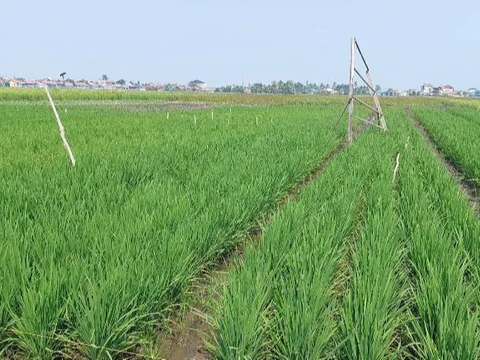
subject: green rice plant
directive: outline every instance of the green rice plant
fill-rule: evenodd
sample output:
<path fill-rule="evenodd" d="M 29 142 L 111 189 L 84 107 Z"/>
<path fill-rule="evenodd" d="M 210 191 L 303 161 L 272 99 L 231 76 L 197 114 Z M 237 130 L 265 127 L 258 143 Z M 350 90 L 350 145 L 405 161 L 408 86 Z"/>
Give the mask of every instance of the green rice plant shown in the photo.
<path fill-rule="evenodd" d="M 477 261 L 478 221 L 455 183 L 434 156 L 402 109 L 391 108 L 386 113 L 390 119 L 395 119 L 395 127 L 385 134 L 370 129 L 330 164 L 318 180 L 305 189 L 296 203 L 289 203 L 266 228 L 261 242 L 248 247 L 244 262 L 240 263 L 221 294 L 214 313 L 215 343 L 209 348 L 217 358 L 243 358 L 315 359 L 328 357 L 349 358 L 475 358 L 479 356 L 478 290 Z M 261 305 L 250 309 L 246 289 L 261 297 Z M 250 344 L 257 344 L 258 351 L 237 351 L 247 338 Z M 242 320 L 245 313 L 256 325 L 245 330 Z M 396 179 L 392 181 L 397 153 L 400 167 Z M 255 275 L 266 280 L 263 284 Z"/>
<path fill-rule="evenodd" d="M 249 359 L 264 358 L 268 356 L 269 340 L 267 336 L 270 321 L 268 313 L 271 296 L 272 277 L 266 269 L 268 265 L 255 258 L 247 261 L 252 272 L 234 272 L 229 276 L 228 285 L 224 287 L 222 299 L 214 305 L 217 313 L 212 323 L 219 332 L 212 344 L 207 344 L 211 352 L 217 359 Z M 247 259 L 251 258 L 246 253 Z M 238 309 L 244 309 L 240 313 Z M 245 283 L 249 287 L 244 287 Z"/>
<path fill-rule="evenodd" d="M 339 268 L 342 256 L 346 253 L 345 240 L 352 231 L 357 219 L 356 213 L 360 205 L 360 190 L 364 182 L 369 180 L 369 164 L 359 144 L 355 144 L 331 163 L 319 180 L 310 186 L 302 193 L 298 202 L 288 204 L 266 229 L 265 235 L 259 245 L 250 247 L 246 254 L 246 259 L 234 273 L 238 274 L 233 285 L 229 283 L 224 291 L 216 312 L 214 323 L 218 333 L 212 353 L 219 358 L 240 358 L 246 355 L 254 359 L 258 354 L 225 353 L 223 349 L 237 349 L 239 340 L 244 334 L 242 316 L 247 313 L 257 319 L 265 318 L 261 332 L 250 333 L 248 339 L 254 336 L 261 340 L 268 357 L 291 359 L 320 358 L 333 355 L 335 350 L 333 339 L 337 331 L 335 319 L 338 309 L 338 300 L 336 292 L 343 282 L 339 274 L 343 273 Z M 254 289 L 256 295 L 260 292 L 271 299 L 263 302 L 264 306 L 254 312 L 247 310 L 248 301 L 240 303 L 236 301 L 246 289 Z M 270 290 L 263 284 L 252 283 L 251 276 L 261 273 L 264 278 L 274 279 Z M 232 289 L 239 289 L 232 295 Z M 364 142 L 365 147 L 370 143 Z"/>
<path fill-rule="evenodd" d="M 48 272 L 36 277 L 36 284 L 31 283 L 29 287 L 22 287 L 19 304 L 21 317 L 14 314 L 13 332 L 16 336 L 16 344 L 22 352 L 34 358 L 38 358 L 43 359 L 51 357 L 62 348 L 62 344 L 57 340 L 57 334 L 61 333 L 61 329 L 62 325 L 60 320 L 65 311 L 67 295 L 62 286 L 65 277 L 65 273 L 51 267 Z"/>
<path fill-rule="evenodd" d="M 477 220 L 471 214 L 462 220 L 457 217 L 448 218 L 444 215 L 449 213 L 458 208 L 464 214 L 472 213 L 466 200 L 441 166 L 418 133 L 411 130 L 408 134 L 411 140 L 411 149 L 405 152 L 402 168 L 399 175 L 400 213 L 409 250 L 408 255 L 411 262 L 412 291 L 414 302 L 412 313 L 415 319 L 411 324 L 415 358 L 477 358 L 479 354 L 480 337 L 478 315 L 476 310 L 478 302 L 478 279 L 468 276 L 470 269 L 478 273 L 478 266 L 469 255 L 466 249 L 478 240 L 478 232 L 475 238 L 467 239 L 468 236 L 474 235 L 478 228 Z M 469 228 L 469 232 L 462 233 L 455 230 Z M 441 200 L 446 203 L 440 205 Z"/>
<path fill-rule="evenodd" d="M 480 160 L 478 155 L 480 151 L 480 146 L 477 140 L 480 129 L 480 114 L 477 109 L 473 109 L 465 107 L 459 107 L 447 111 L 443 111 L 428 109 L 421 109 L 415 110 L 415 113 L 421 123 L 426 129 L 435 142 L 441 149 L 445 156 L 466 174 L 467 178 L 470 179 L 480 187 Z"/>
<path fill-rule="evenodd" d="M 331 351 L 329 343 L 336 330 L 332 318 L 335 313 L 335 303 L 333 293 L 333 288 L 336 265 L 340 254 L 335 234 L 329 237 L 319 233 L 319 229 L 313 224 L 308 224 L 308 234 L 301 234 L 297 248 L 286 256 L 284 269 L 277 275 L 278 279 L 274 288 L 275 324 L 274 333 L 272 337 L 276 347 L 274 351 L 279 358 L 289 359 L 318 358 Z M 323 236 L 323 241 L 319 241 L 317 246 L 316 238 L 320 240 Z"/>
<path fill-rule="evenodd" d="M 400 356 L 403 345 L 399 336 L 400 328 L 404 325 L 406 318 L 405 272 L 403 268 L 403 262 L 404 250 L 397 233 L 396 217 L 394 213 L 392 186 L 390 176 L 389 166 L 384 166 L 382 173 L 378 174 L 367 193 L 365 218 L 363 227 L 355 245 L 352 262 L 351 277 L 348 288 L 344 297 L 341 312 L 339 348 L 340 357 L 354 359 L 378 359 L 390 356 Z"/>
<path fill-rule="evenodd" d="M 411 246 L 409 253 L 415 277 L 414 286 L 415 309 L 414 314 L 419 319 L 414 323 L 416 340 L 421 344 L 417 350 L 417 355 L 427 358 L 468 358 L 477 356 L 479 336 L 478 331 L 478 315 L 469 311 L 475 300 L 475 292 L 474 287 L 465 282 L 466 276 L 466 265 L 465 254 L 460 250 L 453 247 L 450 238 L 443 232 L 440 220 L 434 216 L 427 202 L 422 203 L 423 189 L 414 183 L 404 180 L 417 206 L 407 206 L 412 203 L 402 194 L 402 199 L 408 209 L 402 210 L 406 213 L 404 222 Z"/>
<path fill-rule="evenodd" d="M 0 213 L 0 353 L 42 358 L 83 356 L 98 359 L 125 356 L 145 341 L 152 326 L 164 327 L 170 313 L 187 302 L 191 285 L 205 270 L 230 254 L 255 222 L 274 209 L 281 198 L 316 166 L 345 133 L 344 129 L 330 130 L 344 99 L 320 97 L 228 96 L 197 94 L 160 94 L 52 91 L 53 99 L 62 99 L 59 108 L 69 108 L 60 114 L 78 163 L 73 170 L 61 145 L 52 115 L 41 91 L 0 91 L 0 96 Z M 479 223 L 461 192 L 435 157 L 399 106 L 410 105 L 421 120 L 447 105 L 449 118 L 475 122 L 475 112 L 452 102 L 403 99 L 385 102 L 390 128 L 385 134 L 371 128 L 331 162 L 319 179 L 303 190 L 296 203 L 289 202 L 266 228 L 261 242 L 247 247 L 244 260 L 231 274 L 216 303 L 212 323 L 217 332 L 209 349 L 219 358 L 369 358 L 392 357 L 437 358 L 475 358 L 479 356 L 478 291 L 480 276 Z M 172 109 L 167 118 L 162 107 L 167 101 L 202 104 L 210 100 L 216 104 L 214 121 L 210 109 Z M 396 154 L 401 153 L 397 181 L 391 183 Z M 476 171 L 473 161 L 463 167 Z M 254 105 L 232 107 L 226 103 Z"/>
<path fill-rule="evenodd" d="M 169 118 L 153 109 L 137 112 L 104 104 L 70 103 L 68 111 L 61 114 L 68 138 L 77 159 L 77 166 L 72 168 L 61 145 L 52 115 L 46 103 L 7 101 L 2 104 L 0 155 L 0 235 L 0 257 L 9 260 L 0 262 L 2 285 L 0 289 L 0 350 L 20 351 L 27 357 L 76 356 L 80 354 L 92 358 L 117 357 L 141 343 L 144 331 L 155 323 L 164 325 L 171 311 L 185 304 L 190 286 L 203 270 L 229 254 L 255 221 L 273 209 L 282 196 L 314 167 L 336 143 L 339 135 L 319 125 L 328 123 L 337 111 L 334 107 L 288 106 L 275 108 L 234 107 L 229 124 L 229 107 L 216 109 L 215 120 L 211 120 L 210 110 L 171 111 Z M 192 120 L 193 113 L 198 117 L 197 126 Z M 274 117 L 274 122 L 262 120 Z M 255 125 L 255 116 L 261 120 Z"/>

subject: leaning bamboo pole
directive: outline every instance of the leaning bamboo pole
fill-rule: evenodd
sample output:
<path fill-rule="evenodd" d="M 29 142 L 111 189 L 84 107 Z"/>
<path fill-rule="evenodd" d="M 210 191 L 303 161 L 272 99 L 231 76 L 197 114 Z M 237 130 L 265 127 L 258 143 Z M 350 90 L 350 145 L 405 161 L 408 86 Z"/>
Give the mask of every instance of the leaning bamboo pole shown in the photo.
<path fill-rule="evenodd" d="M 71 161 L 72 165 L 75 166 L 76 162 L 72 151 L 69 145 L 65 135 L 65 129 L 60 119 L 54 103 L 51 96 L 49 91 L 47 85 L 45 85 L 45 89 L 51 106 L 55 116 L 58 126 L 60 134 L 61 139 L 63 143 L 63 145 L 67 151 Z"/>

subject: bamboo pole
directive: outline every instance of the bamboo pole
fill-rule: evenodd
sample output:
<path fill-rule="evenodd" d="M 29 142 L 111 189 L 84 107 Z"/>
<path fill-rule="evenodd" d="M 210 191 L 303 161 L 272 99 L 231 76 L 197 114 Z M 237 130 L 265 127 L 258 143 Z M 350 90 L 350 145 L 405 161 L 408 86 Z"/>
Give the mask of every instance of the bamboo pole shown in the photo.
<path fill-rule="evenodd" d="M 54 113 L 58 126 L 60 134 L 61 139 L 63 143 L 64 148 L 66 149 L 70 158 L 73 167 L 74 165 L 75 167 L 76 162 L 72 151 L 69 145 L 65 135 L 65 129 L 60 119 L 54 103 L 51 96 L 49 91 L 47 85 L 45 85 L 45 90 L 47 94 L 49 101 L 50 104 Z"/>
<path fill-rule="evenodd" d="M 355 48 L 355 38 L 351 38 L 351 50 L 350 69 L 349 100 L 350 98 L 349 108 L 348 131 L 348 139 L 349 143 L 353 143 L 353 116 L 354 104 L 353 100 L 354 84 L 354 70 Z"/>

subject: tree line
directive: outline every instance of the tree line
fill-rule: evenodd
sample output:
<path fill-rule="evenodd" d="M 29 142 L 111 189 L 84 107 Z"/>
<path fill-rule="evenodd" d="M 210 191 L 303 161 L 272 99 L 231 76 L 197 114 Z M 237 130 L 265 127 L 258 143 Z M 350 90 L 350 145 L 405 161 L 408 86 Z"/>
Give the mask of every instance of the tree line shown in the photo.
<path fill-rule="evenodd" d="M 319 84 L 307 82 L 305 84 L 300 82 L 294 82 L 290 80 L 286 81 L 280 81 L 273 81 L 269 84 L 257 83 L 247 85 L 249 86 L 237 85 L 231 85 L 219 87 L 215 89 L 215 92 L 230 93 L 243 93 L 276 94 L 341 94 L 346 95 L 349 91 L 349 84 L 338 84 L 334 82 L 331 84 Z M 355 81 L 355 93 L 367 95 L 371 93 L 369 87 L 365 86 L 358 86 Z M 376 91 L 380 90 L 380 86 L 376 85 Z"/>

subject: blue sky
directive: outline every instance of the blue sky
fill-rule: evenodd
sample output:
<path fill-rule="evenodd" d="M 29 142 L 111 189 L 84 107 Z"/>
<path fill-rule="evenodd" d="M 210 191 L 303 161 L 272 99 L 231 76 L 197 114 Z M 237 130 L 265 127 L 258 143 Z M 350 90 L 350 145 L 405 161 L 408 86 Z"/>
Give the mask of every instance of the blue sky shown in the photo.
<path fill-rule="evenodd" d="M 2 52 L 0 58 L 0 76 L 21 76 L 29 78 L 58 77 L 60 72 L 67 71 L 67 77 L 97 79 L 104 73 L 113 79 L 185 83 L 198 78 L 214 86 L 281 80 L 307 81 L 321 83 L 348 82 L 349 38 L 355 35 L 370 65 L 374 82 L 384 87 L 417 88 L 424 82 L 453 85 L 457 88 L 480 87 L 480 32 L 479 28 L 480 4 L 479 0 L 402 0 L 392 1 L 386 0 L 358 1 L 354 0 L 236 1 L 221 0 L 198 1 L 187 0 L 165 1 L 143 0 L 130 1 L 96 0 L 63 1 L 57 0 L 4 0 L 1 11 L 0 32 L 2 36 Z"/>

